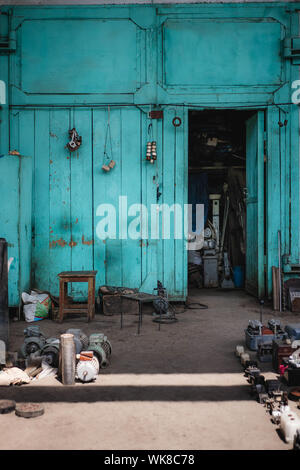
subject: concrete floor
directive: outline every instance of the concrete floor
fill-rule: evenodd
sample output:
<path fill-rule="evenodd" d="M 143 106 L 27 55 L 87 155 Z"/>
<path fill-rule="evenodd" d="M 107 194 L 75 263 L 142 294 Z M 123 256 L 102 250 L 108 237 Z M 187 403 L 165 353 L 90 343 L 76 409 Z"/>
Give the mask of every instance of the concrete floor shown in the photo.
<path fill-rule="evenodd" d="M 0 423 L 5 432 L 1 434 L 0 449 L 102 449 L 106 450 L 123 449 L 199 449 L 242 449 L 289 450 L 292 446 L 284 443 L 265 408 L 254 400 L 249 393 L 249 386 L 234 352 L 236 344 L 244 344 L 244 330 L 250 318 L 259 318 L 259 308 L 256 300 L 241 291 L 194 290 L 190 294 L 190 301 L 205 303 L 210 307 L 206 310 L 191 310 L 178 314 L 179 323 L 162 326 L 159 332 L 148 311 L 144 313 L 143 327 L 140 335 L 136 336 L 137 316 L 126 315 L 124 329 L 120 330 L 119 316 L 107 317 L 97 314 L 94 322 L 87 324 L 84 317 L 66 319 L 62 325 L 46 320 L 39 323 L 41 330 L 48 336 L 59 335 L 71 327 L 82 328 L 86 334 L 99 331 L 106 333 L 113 345 L 113 353 L 110 367 L 102 372 L 94 384 L 78 384 L 70 387 L 64 386 L 53 377 L 18 387 L 0 387 L 0 398 L 39 402 L 45 404 L 45 414 L 40 417 L 26 420 L 13 414 L 1 415 Z M 11 323 L 11 350 L 17 350 L 22 343 L 24 322 Z M 300 317 L 288 312 L 282 315 L 283 324 L 300 321 Z M 263 368 L 268 379 L 276 377 L 268 364 Z M 279 315 L 265 308 L 265 321 Z M 290 402 L 291 406 L 296 410 L 296 403 Z"/>

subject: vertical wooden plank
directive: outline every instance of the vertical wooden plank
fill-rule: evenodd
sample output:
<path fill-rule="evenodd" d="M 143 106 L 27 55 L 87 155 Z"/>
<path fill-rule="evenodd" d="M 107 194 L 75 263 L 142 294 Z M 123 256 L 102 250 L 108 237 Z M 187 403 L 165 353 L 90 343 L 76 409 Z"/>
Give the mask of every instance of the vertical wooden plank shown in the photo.
<path fill-rule="evenodd" d="M 93 232 L 93 195 L 92 162 L 92 132 L 91 109 L 76 109 L 74 112 L 74 121 L 71 120 L 71 128 L 75 127 L 79 135 L 82 136 L 82 143 L 78 150 L 70 153 L 71 179 L 70 189 L 71 205 L 70 226 L 71 236 L 69 244 L 71 251 L 71 262 L 72 270 L 93 270 L 93 264 L 94 239 Z M 79 301 L 87 298 L 88 287 L 86 283 L 72 283 L 72 296 Z"/>
<path fill-rule="evenodd" d="M 58 295 L 59 289 L 59 282 L 57 276 L 59 272 L 71 270 L 71 250 L 70 246 L 71 236 L 70 222 L 71 202 L 70 153 L 65 147 L 69 137 L 68 132 L 70 124 L 70 119 L 69 110 L 51 110 L 50 115 L 50 158 L 52 162 L 50 166 L 50 221 L 49 225 L 50 235 L 49 239 L 50 259 L 49 269 L 50 273 L 49 286 L 51 291 L 54 295 Z"/>
<path fill-rule="evenodd" d="M 122 109 L 121 115 L 122 137 L 122 195 L 127 197 L 128 210 L 132 204 L 141 204 L 141 176 L 140 172 L 141 166 L 140 129 L 140 111 L 134 108 Z M 141 245 L 140 238 L 132 240 L 127 232 L 127 240 L 122 240 L 122 284 L 133 288 L 140 287 L 141 281 Z M 127 223 L 129 229 L 130 222 L 140 214 L 139 211 L 136 216 L 128 216 Z M 141 227 L 136 230 L 140 231 Z"/>
<path fill-rule="evenodd" d="M 112 109 L 108 110 L 107 108 L 104 125 L 105 137 L 106 135 L 108 122 L 110 123 L 112 152 L 112 156 L 116 163 L 115 167 L 108 172 L 104 172 L 101 168 L 101 183 L 105 181 L 107 189 L 106 196 L 103 202 L 106 202 L 112 205 L 116 210 L 117 220 L 119 216 L 119 197 L 122 193 L 123 189 L 122 184 L 123 165 L 122 156 L 122 142 L 121 113 L 121 109 Z M 122 240 L 119 239 L 118 234 L 118 223 L 117 225 L 117 233 L 115 239 L 107 239 L 105 244 L 106 250 L 105 267 L 106 265 L 106 280 L 109 285 L 114 285 L 121 286 L 123 277 L 122 254 Z M 110 138 L 108 133 L 107 138 L 107 151 L 110 157 L 111 155 Z M 102 163 L 103 161 L 103 156 L 104 146 L 101 153 Z"/>
<path fill-rule="evenodd" d="M 97 234 L 97 224 L 103 219 L 97 215 L 98 206 L 106 201 L 106 196 L 108 189 L 108 184 L 109 182 L 105 177 L 101 168 L 103 163 L 103 153 L 105 138 L 105 131 L 106 113 L 105 109 L 94 109 L 93 112 L 93 183 L 94 226 L 93 230 L 94 236 L 94 269 L 98 271 L 96 277 L 96 285 L 99 286 L 106 284 L 106 241 L 99 238 Z"/>
<path fill-rule="evenodd" d="M 267 287 L 268 295 L 270 296 L 272 292 L 272 266 L 278 267 L 278 239 L 277 235 L 280 228 L 281 216 L 280 178 L 280 156 L 279 133 L 279 125 L 278 127 L 279 116 L 278 109 L 274 107 L 269 107 L 267 111 L 267 189 L 267 235 L 266 246 L 268 247 L 267 252 Z"/>
<path fill-rule="evenodd" d="M 149 196 L 150 186 L 148 186 L 150 180 L 148 174 L 149 164 L 146 160 L 146 148 L 148 139 L 148 126 L 150 122 L 147 118 L 146 113 L 142 112 L 141 115 L 140 127 L 141 131 L 141 138 L 140 142 L 141 146 L 141 152 L 140 156 L 141 160 L 141 202 L 147 209 L 149 217 L 150 211 L 150 207 L 148 207 L 148 200 Z M 146 292 L 148 284 L 149 260 L 149 245 L 151 233 L 150 220 L 148 220 L 148 234 L 143 234 L 141 242 L 141 290 Z"/>
<path fill-rule="evenodd" d="M 279 128 L 280 148 L 280 158 L 281 192 L 281 205 L 282 209 L 281 214 L 281 221 L 282 243 L 282 254 L 286 254 L 290 253 L 290 239 L 289 235 L 290 219 L 290 209 L 289 211 L 290 203 L 290 145 L 289 134 L 287 126 L 282 126 L 284 127 Z M 280 121 L 283 122 L 287 119 L 289 122 L 289 114 L 284 112 L 280 111 Z"/>
<path fill-rule="evenodd" d="M 153 123 L 152 132 L 148 125 L 152 122 L 147 117 L 145 113 L 142 114 L 142 144 L 141 155 L 142 163 L 141 167 L 142 191 L 141 197 L 143 205 L 147 208 L 148 214 L 148 240 L 144 236 L 142 243 L 142 280 L 140 290 L 144 292 L 153 293 L 153 289 L 157 286 L 157 279 L 163 282 L 162 273 L 158 258 L 159 247 L 162 240 L 154 238 L 151 228 L 151 218 L 153 218 L 153 214 L 151 214 L 152 206 L 157 205 L 157 184 L 162 185 L 161 172 L 162 158 L 163 152 L 159 142 L 159 137 L 157 131 L 157 123 Z M 152 140 L 157 141 L 157 160 L 153 165 L 146 160 L 146 154 L 147 142 Z"/>
<path fill-rule="evenodd" d="M 258 111 L 257 116 L 257 175 L 258 187 L 257 191 L 258 205 L 258 230 L 257 234 L 258 252 L 258 295 L 261 299 L 265 294 L 264 269 L 264 194 L 265 190 L 264 185 L 264 111 Z"/>
<path fill-rule="evenodd" d="M 19 150 L 21 154 L 20 160 L 19 195 L 20 193 L 19 206 L 20 215 L 19 218 L 20 254 L 20 293 L 31 288 L 31 270 L 32 248 L 32 181 L 34 154 L 34 140 L 35 120 L 34 111 L 21 111 L 19 121 L 20 146 Z"/>
<path fill-rule="evenodd" d="M 119 214 L 119 196 L 122 195 L 122 146 L 121 113 L 120 109 L 110 109 L 94 110 L 93 142 L 94 156 L 93 174 L 94 180 L 94 203 L 95 225 L 94 231 L 97 232 L 97 226 L 106 216 L 97 215 L 97 210 L 101 204 L 110 204 L 115 210 L 117 221 Z M 99 239 L 97 233 L 95 233 L 95 246 L 94 263 L 95 269 L 99 270 L 96 281 L 97 285 L 107 284 L 112 285 L 122 285 L 123 274 L 122 273 L 122 241 L 118 237 L 118 223 L 117 225 L 116 238 Z M 116 163 L 115 167 L 108 172 L 101 169 L 104 162 L 108 163 L 104 156 L 104 149 L 106 141 L 106 150 L 108 154 Z M 108 122 L 110 126 L 111 138 L 108 129 Z"/>
<path fill-rule="evenodd" d="M 49 178 L 50 168 L 53 163 L 51 159 L 49 144 L 51 138 L 49 128 L 49 110 L 36 110 L 35 135 L 35 152 L 34 185 L 33 221 L 34 225 L 33 230 L 34 236 L 33 259 L 32 267 L 34 276 L 34 286 L 41 290 L 49 290 L 49 284 L 50 262 L 49 255 L 49 238 L 50 240 L 49 215 L 50 196 L 49 189 Z"/>
<path fill-rule="evenodd" d="M 291 221 L 290 229 L 291 251 L 291 263 L 299 264 L 300 260 L 300 233 L 299 235 L 300 227 L 299 220 L 300 210 L 299 177 L 300 179 L 299 164 L 299 136 L 300 114 L 299 107 L 292 105 L 291 107 L 290 116 L 291 122 L 290 129 L 291 147 L 290 145 L 291 165 L 291 191 L 290 195 L 291 201 L 290 205 Z"/>
<path fill-rule="evenodd" d="M 7 240 L 8 246 L 8 258 L 13 257 L 13 261 L 11 265 L 8 278 L 9 288 L 9 306 L 17 306 L 19 303 L 19 249 L 19 163 L 19 157 L 6 154 L 0 160 L 0 185 L 2 197 L 0 199 L 0 216 L 1 236 Z M 17 111 L 11 113 L 11 142 L 14 148 L 19 148 L 19 136 L 18 132 L 19 114 Z"/>
<path fill-rule="evenodd" d="M 175 203 L 181 206 L 181 239 L 175 239 L 175 265 L 174 269 L 175 273 L 175 289 L 173 295 L 176 299 L 185 298 L 187 294 L 187 257 L 186 242 L 184 236 L 184 206 L 187 202 L 187 187 L 188 164 L 187 143 L 188 137 L 187 126 L 188 113 L 187 109 L 182 108 L 176 110 L 176 115 L 181 118 L 182 122 L 181 126 L 176 129 L 175 140 L 176 157 L 175 178 Z"/>
<path fill-rule="evenodd" d="M 300 200 L 299 183 L 300 173 L 299 169 L 300 155 L 300 138 L 299 134 L 300 118 L 300 110 L 299 106 L 292 104 L 290 107 L 290 125 L 289 130 L 290 134 L 290 144 L 291 186 L 290 198 L 291 198 L 290 210 L 291 216 L 290 226 L 291 262 L 297 264 L 300 262 L 300 225 L 299 221 L 300 213 Z M 299 36 L 300 28 L 300 16 L 298 10 L 290 14 L 291 26 L 291 37 Z M 296 80 L 299 80 L 299 67 L 290 65 L 290 77 L 291 83 Z"/>
<path fill-rule="evenodd" d="M 157 153 L 156 172 L 155 170 L 156 176 L 155 184 L 156 186 L 156 203 L 158 204 L 162 203 L 163 184 L 163 180 L 164 172 L 163 174 L 164 164 L 163 144 L 164 140 L 164 119 L 156 121 L 155 132 L 157 144 Z M 157 280 L 163 282 L 164 278 L 164 260 L 163 256 L 164 250 L 164 244 L 161 236 L 156 243 L 157 248 L 156 249 L 157 253 L 156 258 L 156 262 Z M 159 193 L 158 195 L 157 190 Z"/>
<path fill-rule="evenodd" d="M 263 111 L 259 111 L 249 119 L 246 124 L 246 151 L 247 155 L 246 162 L 247 190 L 247 238 L 246 242 L 247 246 L 246 255 L 246 289 L 252 294 L 261 297 L 264 295 L 264 116 Z"/>
<path fill-rule="evenodd" d="M 176 114 L 176 110 L 169 108 L 165 110 L 164 123 L 164 138 L 163 157 L 164 161 L 163 178 L 163 183 L 162 200 L 163 204 L 167 204 L 171 208 L 175 202 L 175 189 L 176 157 L 175 136 L 176 130 L 172 123 L 172 121 Z M 164 285 L 167 289 L 170 295 L 175 292 L 175 270 L 174 270 L 176 254 L 175 250 L 174 229 L 174 218 L 171 212 L 170 223 L 170 239 L 164 239 L 163 242 L 164 250 L 163 257 Z"/>
<path fill-rule="evenodd" d="M 5 88 L 5 97 L 1 96 L 0 106 L 1 106 L 0 133 L 0 155 L 7 154 L 9 150 L 9 123 L 10 119 L 9 108 L 9 91 L 8 87 L 9 83 L 9 55 L 5 54 L 4 55 L 0 54 L 0 79 L 3 83 Z M 0 27 L 1 35 L 4 36 L 8 33 L 8 16 L 4 14 L 0 14 Z M 3 91 L 2 86 L 1 82 L 1 91 Z"/>

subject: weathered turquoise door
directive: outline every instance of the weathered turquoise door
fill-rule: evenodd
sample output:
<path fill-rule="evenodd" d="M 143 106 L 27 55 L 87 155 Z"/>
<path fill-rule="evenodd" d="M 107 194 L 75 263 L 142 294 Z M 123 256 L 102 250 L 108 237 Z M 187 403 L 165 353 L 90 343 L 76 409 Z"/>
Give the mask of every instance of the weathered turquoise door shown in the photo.
<path fill-rule="evenodd" d="M 152 238 L 151 225 L 152 207 L 164 203 L 171 206 L 175 203 L 182 205 L 186 194 L 184 157 L 186 147 L 184 125 L 184 112 L 179 109 L 175 114 L 175 108 L 164 110 L 165 120 L 151 122 L 146 113 L 137 107 L 105 107 L 98 108 L 37 108 L 32 110 L 20 109 L 11 113 L 12 145 L 20 150 L 22 157 L 8 156 L 2 159 L 5 166 L 12 165 L 8 186 L 18 200 L 11 196 L 12 205 L 19 207 L 18 183 L 19 173 L 23 208 L 21 218 L 6 216 L 12 225 L 8 234 L 8 241 L 13 242 L 12 236 L 18 237 L 18 227 L 21 223 L 21 237 L 22 257 L 19 259 L 18 238 L 15 243 L 16 258 L 22 262 L 24 274 L 16 273 L 15 280 L 20 286 L 11 286 L 13 304 L 22 290 L 35 287 L 58 295 L 58 273 L 67 270 L 97 270 L 97 287 L 104 284 L 133 287 L 152 293 L 159 279 L 165 284 L 172 298 L 182 299 L 186 292 L 186 253 L 183 239 L 174 239 L 174 221 L 171 216 L 171 239 L 161 240 L 161 224 L 158 238 Z M 113 207 L 116 217 L 116 235 L 101 239 L 97 229 L 105 214 L 99 208 L 102 204 Z M 134 237 L 129 233 L 129 226 L 135 218 L 135 207 L 141 203 L 148 212 L 148 232 Z M 111 145 L 107 140 L 107 150 L 116 163 L 115 167 L 108 173 L 102 170 L 108 122 L 111 130 Z M 79 149 L 70 153 L 66 147 L 69 138 L 68 130 L 74 126 L 83 140 Z M 146 161 L 146 148 L 148 139 L 157 141 L 157 160 L 153 165 Z M 86 296 L 86 285 L 73 283 L 71 294 L 78 299 Z M 182 118 L 182 127 L 176 130 L 171 121 L 176 114 Z M 32 227 L 23 223 L 27 214 L 32 223 Z M 32 160 L 32 165 L 23 176 L 23 169 Z M 11 214 L 11 207 L 7 205 L 7 211 Z M 121 223 L 123 228 L 127 234 L 121 233 Z"/>
<path fill-rule="evenodd" d="M 35 162 L 34 175 L 33 223 L 34 239 L 32 266 L 34 286 L 49 290 L 54 294 L 58 293 L 57 273 L 67 270 L 97 270 L 97 286 L 105 284 L 139 287 L 150 266 L 145 261 L 150 249 L 142 251 L 142 244 L 140 239 L 123 238 L 119 236 L 121 218 L 125 218 L 126 214 L 120 211 L 120 196 L 126 196 L 128 206 L 141 203 L 142 192 L 141 188 L 142 180 L 147 181 L 147 167 L 143 165 L 141 143 L 143 115 L 138 108 L 112 109 L 105 108 L 99 109 L 83 108 L 71 109 L 35 110 L 34 145 Z M 101 212 L 98 207 L 102 204 L 110 205 L 116 213 L 117 235 L 102 240 L 97 234 L 97 226 L 101 219 Z M 78 150 L 70 153 L 65 147 L 69 139 L 68 130 L 74 126 L 82 138 L 82 144 Z M 111 130 L 111 138 L 107 142 L 107 150 L 116 163 L 115 167 L 108 173 L 102 170 L 108 122 Z M 72 284 L 72 292 L 78 299 L 86 295 L 86 286 L 82 284 Z"/>
<path fill-rule="evenodd" d="M 248 292 L 256 296 L 260 297 L 264 295 L 264 115 L 263 111 L 258 111 L 255 115 L 248 119 L 246 123 L 246 195 L 246 207 L 247 213 L 246 218 L 247 222 L 246 233 L 246 288 Z"/>

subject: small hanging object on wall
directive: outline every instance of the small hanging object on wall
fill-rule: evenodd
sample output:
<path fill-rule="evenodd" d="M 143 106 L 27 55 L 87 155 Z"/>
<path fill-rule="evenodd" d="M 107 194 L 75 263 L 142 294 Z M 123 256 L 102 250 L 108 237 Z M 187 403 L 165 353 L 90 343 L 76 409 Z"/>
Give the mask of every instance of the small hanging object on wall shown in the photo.
<path fill-rule="evenodd" d="M 67 144 L 67 148 L 68 148 L 70 152 L 72 152 L 78 149 L 80 146 L 82 142 L 82 137 L 78 135 L 78 133 L 74 127 L 73 129 L 69 130 L 69 134 L 70 140 Z"/>
<path fill-rule="evenodd" d="M 146 160 L 153 164 L 154 162 L 157 158 L 157 145 L 156 141 L 151 141 L 153 142 L 147 142 Z"/>
<path fill-rule="evenodd" d="M 102 166 L 102 170 L 106 172 L 108 172 L 115 167 L 116 163 L 113 159 L 112 143 L 110 125 L 110 107 L 108 107 L 108 120 L 106 134 L 104 148 L 104 161 Z M 107 150 L 107 141 L 109 137 L 110 149 L 110 156 Z"/>

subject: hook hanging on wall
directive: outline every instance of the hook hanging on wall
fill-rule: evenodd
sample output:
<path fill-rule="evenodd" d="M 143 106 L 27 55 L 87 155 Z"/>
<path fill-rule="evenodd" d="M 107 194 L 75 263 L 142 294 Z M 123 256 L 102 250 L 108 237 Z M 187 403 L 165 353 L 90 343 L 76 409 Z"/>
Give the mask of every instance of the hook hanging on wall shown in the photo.
<path fill-rule="evenodd" d="M 115 167 L 116 163 L 113 159 L 112 140 L 111 136 L 110 121 L 110 106 L 108 106 L 108 117 L 106 133 L 105 139 L 104 150 L 104 161 L 102 167 L 103 171 L 108 172 Z M 107 150 L 107 142 L 109 138 L 110 150 L 110 156 Z"/>

